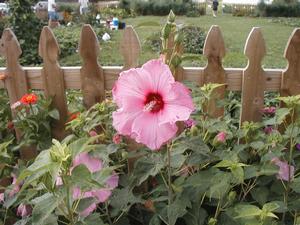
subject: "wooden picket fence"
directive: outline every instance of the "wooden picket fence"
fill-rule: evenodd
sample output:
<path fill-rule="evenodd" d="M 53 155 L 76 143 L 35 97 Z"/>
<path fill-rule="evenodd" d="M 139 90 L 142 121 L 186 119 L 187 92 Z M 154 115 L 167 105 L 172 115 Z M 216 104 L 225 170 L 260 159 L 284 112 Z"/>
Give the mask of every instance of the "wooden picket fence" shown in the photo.
<path fill-rule="evenodd" d="M 53 104 L 59 111 L 61 119 L 54 124 L 53 131 L 54 137 L 60 139 L 65 136 L 64 126 L 68 113 L 66 98 L 66 89 L 82 89 L 85 107 L 88 108 L 105 98 L 105 90 L 111 90 L 121 71 L 139 66 L 139 56 L 141 49 L 139 39 L 134 29 L 129 25 L 123 32 L 123 38 L 120 44 L 120 52 L 124 58 L 124 67 L 117 66 L 103 67 L 99 64 L 97 59 L 100 53 L 99 43 L 95 33 L 90 25 L 83 25 L 79 45 L 79 53 L 83 61 L 82 67 L 60 67 L 58 60 L 59 52 L 59 46 L 53 33 L 49 27 L 44 27 L 41 33 L 39 45 L 39 54 L 43 60 L 43 67 L 22 67 L 19 63 L 19 58 L 21 54 L 21 49 L 16 37 L 10 29 L 5 30 L 0 41 L 0 53 L 6 60 L 6 68 L 0 68 L 0 73 L 4 73 L 7 78 L 0 82 L 0 88 L 7 88 L 11 104 L 17 101 L 30 89 L 44 90 L 45 96 L 53 97 Z M 195 82 L 201 86 L 206 83 L 220 83 L 225 85 L 217 90 L 220 98 L 224 97 L 226 90 L 233 91 L 241 91 L 242 99 L 242 104 L 240 122 L 247 121 L 259 121 L 261 117 L 261 110 L 264 106 L 264 91 L 277 91 L 283 96 L 300 94 L 300 29 L 295 29 L 288 42 L 284 55 L 288 62 L 287 69 L 263 69 L 261 63 L 266 53 L 265 42 L 260 28 L 256 27 L 251 30 L 245 45 L 245 54 L 249 60 L 246 68 L 223 68 L 222 61 L 225 55 L 225 46 L 221 31 L 218 26 L 212 26 L 207 35 L 204 48 L 204 54 L 208 59 L 206 67 L 189 67 L 177 69 L 175 79 L 179 81 L 186 80 Z M 210 114 L 215 117 L 223 115 L 223 109 L 216 108 L 215 102 L 211 102 L 208 109 Z"/>

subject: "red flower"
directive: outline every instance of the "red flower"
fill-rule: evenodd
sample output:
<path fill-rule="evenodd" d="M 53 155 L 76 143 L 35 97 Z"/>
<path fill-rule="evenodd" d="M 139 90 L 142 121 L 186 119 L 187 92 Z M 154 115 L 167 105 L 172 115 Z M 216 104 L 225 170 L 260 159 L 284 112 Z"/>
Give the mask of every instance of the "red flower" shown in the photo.
<path fill-rule="evenodd" d="M 37 102 L 37 96 L 35 94 L 31 93 L 32 94 L 26 94 L 23 96 L 22 97 L 20 101 L 22 103 L 26 105 L 31 104 L 36 104 Z"/>
<path fill-rule="evenodd" d="M 10 120 L 7 124 L 7 129 L 11 130 L 14 129 L 14 123 L 11 121 Z"/>
<path fill-rule="evenodd" d="M 113 142 L 116 144 L 120 144 L 122 140 L 122 136 L 119 134 L 115 134 L 113 137 Z"/>
<path fill-rule="evenodd" d="M 73 113 L 69 113 L 69 117 L 67 121 L 68 122 L 70 122 L 75 119 L 80 115 L 80 112 L 75 112 Z"/>

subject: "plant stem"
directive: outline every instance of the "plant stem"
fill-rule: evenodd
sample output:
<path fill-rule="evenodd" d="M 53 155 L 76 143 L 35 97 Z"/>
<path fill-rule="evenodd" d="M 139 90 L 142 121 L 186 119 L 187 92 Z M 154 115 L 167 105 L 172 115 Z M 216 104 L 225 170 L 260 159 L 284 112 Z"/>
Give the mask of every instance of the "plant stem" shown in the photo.
<path fill-rule="evenodd" d="M 167 147 L 167 163 L 168 179 L 168 213 L 170 209 L 170 207 L 172 203 L 173 192 L 172 189 L 172 184 L 171 175 L 172 177 L 171 170 L 171 151 L 173 143 L 171 143 L 171 145 Z M 169 212 L 168 214 L 168 225 L 170 225 L 170 220 L 171 222 L 169 214 Z"/>
<path fill-rule="evenodd" d="M 284 196 L 284 201 L 286 208 L 288 205 L 288 198 L 290 190 L 291 176 L 291 170 L 293 150 L 294 145 L 293 134 L 295 122 L 294 119 L 295 114 L 295 110 L 293 107 L 291 114 L 291 122 L 292 124 L 290 142 L 289 152 L 288 165 L 288 180 L 285 191 Z M 285 220 L 286 212 L 284 212 L 282 218 L 282 222 L 286 221 Z"/>
<path fill-rule="evenodd" d="M 105 202 L 105 208 L 108 220 L 108 221 L 110 225 L 113 225 L 112 221 L 110 217 L 110 214 L 108 208 L 108 204 L 109 203 Z"/>

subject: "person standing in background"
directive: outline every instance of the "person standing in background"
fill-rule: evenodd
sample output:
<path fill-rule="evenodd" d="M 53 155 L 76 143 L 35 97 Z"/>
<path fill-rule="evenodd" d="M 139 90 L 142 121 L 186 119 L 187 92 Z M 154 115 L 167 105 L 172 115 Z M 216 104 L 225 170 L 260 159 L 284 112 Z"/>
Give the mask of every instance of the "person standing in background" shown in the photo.
<path fill-rule="evenodd" d="M 213 17 L 216 17 L 217 16 L 218 6 L 219 4 L 218 0 L 213 0 L 212 5 L 213 13 Z"/>
<path fill-rule="evenodd" d="M 90 1 L 86 0 L 80 0 L 78 1 L 80 5 L 79 11 L 80 9 L 80 14 L 83 15 L 81 14 L 86 14 L 86 13 L 88 10 L 88 2 Z"/>
<path fill-rule="evenodd" d="M 53 22 L 57 22 L 58 18 L 58 16 L 56 12 L 57 8 L 55 1 L 56 0 L 48 0 L 48 11 L 49 25 Z"/>

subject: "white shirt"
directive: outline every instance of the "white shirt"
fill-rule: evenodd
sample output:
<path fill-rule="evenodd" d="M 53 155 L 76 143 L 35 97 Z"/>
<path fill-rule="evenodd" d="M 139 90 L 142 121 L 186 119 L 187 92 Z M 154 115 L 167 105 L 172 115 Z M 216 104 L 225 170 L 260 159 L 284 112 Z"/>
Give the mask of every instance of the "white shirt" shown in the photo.
<path fill-rule="evenodd" d="M 48 11 L 56 11 L 54 7 L 52 6 L 57 4 L 55 4 L 55 0 L 48 0 Z"/>
<path fill-rule="evenodd" d="M 79 3 L 81 8 L 87 8 L 88 6 L 88 2 L 90 1 L 86 0 L 78 0 Z"/>

